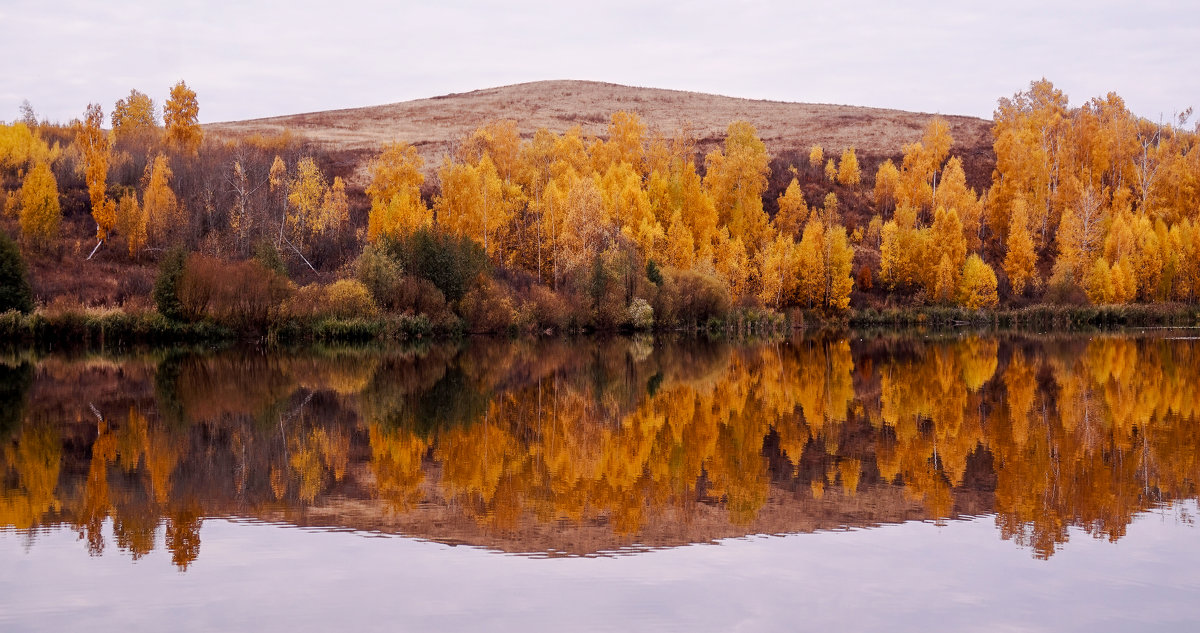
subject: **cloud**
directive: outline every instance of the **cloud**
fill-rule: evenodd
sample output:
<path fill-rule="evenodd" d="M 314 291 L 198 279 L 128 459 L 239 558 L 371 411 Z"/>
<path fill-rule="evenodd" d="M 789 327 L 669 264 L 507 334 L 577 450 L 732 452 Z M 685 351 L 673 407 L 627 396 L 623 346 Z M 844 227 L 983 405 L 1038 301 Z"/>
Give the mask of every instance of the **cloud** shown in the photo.
<path fill-rule="evenodd" d="M 1047 75 L 1078 103 L 1111 90 L 1120 93 L 1135 112 L 1152 118 L 1200 102 L 1200 63 L 1192 52 L 1200 33 L 1196 9 L 1158 0 L 1133 6 L 1113 2 L 1053 3 L 1013 0 L 1001 6 L 931 2 L 743 2 L 591 3 L 584 13 L 570 3 L 528 1 L 416 3 L 300 1 L 284 5 L 254 0 L 216 9 L 204 2 L 145 4 L 118 0 L 99 4 L 73 0 L 53 6 L 29 0 L 16 0 L 0 14 L 0 24 L 9 36 L 0 41 L 0 56 L 20 62 L 0 76 L 0 118 L 12 118 L 24 97 L 52 121 L 73 118 L 91 101 L 109 105 L 135 86 L 162 101 L 171 85 L 182 77 L 199 93 L 203 122 L 392 102 L 536 79 L 575 78 L 790 101 L 815 101 L 989 116 L 997 98 L 1022 89 L 1031 80 Z"/>

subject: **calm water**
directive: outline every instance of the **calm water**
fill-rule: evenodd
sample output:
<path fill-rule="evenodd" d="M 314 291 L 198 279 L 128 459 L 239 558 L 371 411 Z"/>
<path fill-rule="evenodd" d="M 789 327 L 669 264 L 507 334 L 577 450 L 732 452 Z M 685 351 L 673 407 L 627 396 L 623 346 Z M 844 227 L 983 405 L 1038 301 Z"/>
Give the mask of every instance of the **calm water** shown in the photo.
<path fill-rule="evenodd" d="M 753 344 L 653 339 L 489 341 L 399 349 L 334 349 L 289 353 L 172 351 L 130 356 L 0 356 L 0 630 L 331 630 L 819 630 L 852 628 L 1070 630 L 1195 629 L 1200 617 L 1200 532 L 1195 528 L 1200 464 L 1200 347 L 1190 331 L 1154 330 L 1089 336 L 905 336 L 853 333 Z"/>

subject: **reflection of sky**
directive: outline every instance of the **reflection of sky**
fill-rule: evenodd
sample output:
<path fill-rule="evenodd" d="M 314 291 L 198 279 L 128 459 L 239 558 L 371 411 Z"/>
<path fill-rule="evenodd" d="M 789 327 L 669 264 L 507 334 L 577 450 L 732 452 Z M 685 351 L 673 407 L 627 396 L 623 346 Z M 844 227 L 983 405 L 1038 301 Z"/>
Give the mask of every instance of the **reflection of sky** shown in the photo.
<path fill-rule="evenodd" d="M 136 563 L 114 550 L 92 559 L 70 529 L 40 534 L 32 546 L 11 531 L 0 536 L 0 630 L 244 630 L 317 631 L 340 630 L 684 630 L 688 631 L 905 630 L 1195 630 L 1200 623 L 1200 541 L 1194 528 L 1180 522 L 1180 511 L 1197 516 L 1197 504 L 1191 500 L 1171 509 L 1140 515 L 1117 544 L 1095 539 L 1072 527 L 1070 543 L 1049 560 L 1035 560 L 1029 552 L 999 538 L 991 517 L 947 524 L 912 523 L 858 531 L 741 539 L 614 558 L 588 559 L 532 559 L 398 538 L 369 538 L 341 532 L 319 532 L 210 519 L 201 530 L 202 554 L 185 573 L 176 572 L 165 549 L 159 547 Z"/>
<path fill-rule="evenodd" d="M 1200 102 L 1200 15 L 1196 3 L 1160 0 L 1134 2 L 1010 0 L 1000 3 L 860 0 L 856 2 L 794 2 L 747 0 L 736 3 L 696 0 L 648 3 L 630 0 L 601 0 L 585 4 L 541 0 L 412 2 L 295 0 L 288 2 L 245 0 L 238 3 L 7 0 L 0 4 L 0 58 L 7 60 L 0 78 L 0 119 L 13 119 L 23 98 L 53 121 L 81 116 L 87 103 L 99 101 L 107 112 L 134 87 L 163 102 L 170 86 L 182 78 L 199 94 L 201 122 L 207 122 L 378 104 L 542 79 L 583 79 L 790 101 L 839 103 L 990 117 L 998 97 L 1011 95 L 1042 75 L 1052 79 L 1078 104 L 1115 90 L 1136 114 L 1156 120 Z"/>

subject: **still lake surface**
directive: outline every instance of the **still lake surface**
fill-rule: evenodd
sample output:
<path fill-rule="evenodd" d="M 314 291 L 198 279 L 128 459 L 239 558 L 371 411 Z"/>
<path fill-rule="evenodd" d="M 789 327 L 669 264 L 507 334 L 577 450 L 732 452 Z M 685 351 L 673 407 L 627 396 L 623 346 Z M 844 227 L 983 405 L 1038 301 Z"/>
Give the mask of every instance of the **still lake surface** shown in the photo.
<path fill-rule="evenodd" d="M 12 352 L 0 356 L 0 631 L 119 630 L 829 630 L 1067 630 L 1196 629 L 1200 624 L 1200 492 L 1200 346 L 1195 330 L 1165 329 L 1079 335 L 828 333 L 763 343 L 661 338 L 487 341 L 394 348 L 333 348 L 290 352 L 177 350 L 70 356 Z"/>

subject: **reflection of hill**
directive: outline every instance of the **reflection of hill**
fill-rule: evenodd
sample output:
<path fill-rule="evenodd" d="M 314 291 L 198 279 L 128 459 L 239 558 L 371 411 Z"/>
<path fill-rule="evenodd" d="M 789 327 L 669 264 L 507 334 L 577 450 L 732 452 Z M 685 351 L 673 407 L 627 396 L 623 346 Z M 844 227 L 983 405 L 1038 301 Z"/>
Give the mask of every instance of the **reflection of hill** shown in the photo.
<path fill-rule="evenodd" d="M 999 533 L 1049 557 L 1076 525 L 1099 537 L 1118 539 L 1135 514 L 1164 501 L 1195 496 L 1200 473 L 1200 399 L 1193 393 L 1200 376 L 1194 343 L 1150 338 L 880 338 L 819 337 L 756 345 L 616 339 L 604 341 L 473 341 L 460 348 L 440 346 L 391 351 L 343 350 L 311 354 L 170 354 L 139 360 L 58 359 L 0 367 L 5 411 L 18 411 L 5 425 L 0 464 L 0 525 L 24 530 L 49 523 L 74 526 L 95 553 L 108 546 L 100 527 L 111 519 L 116 546 L 136 557 L 154 548 L 159 529 L 181 568 L 199 553 L 202 516 L 254 517 L 308 525 L 382 531 L 521 552 L 595 553 L 625 547 L 669 546 L 754 533 L 786 533 L 995 512 Z"/>

